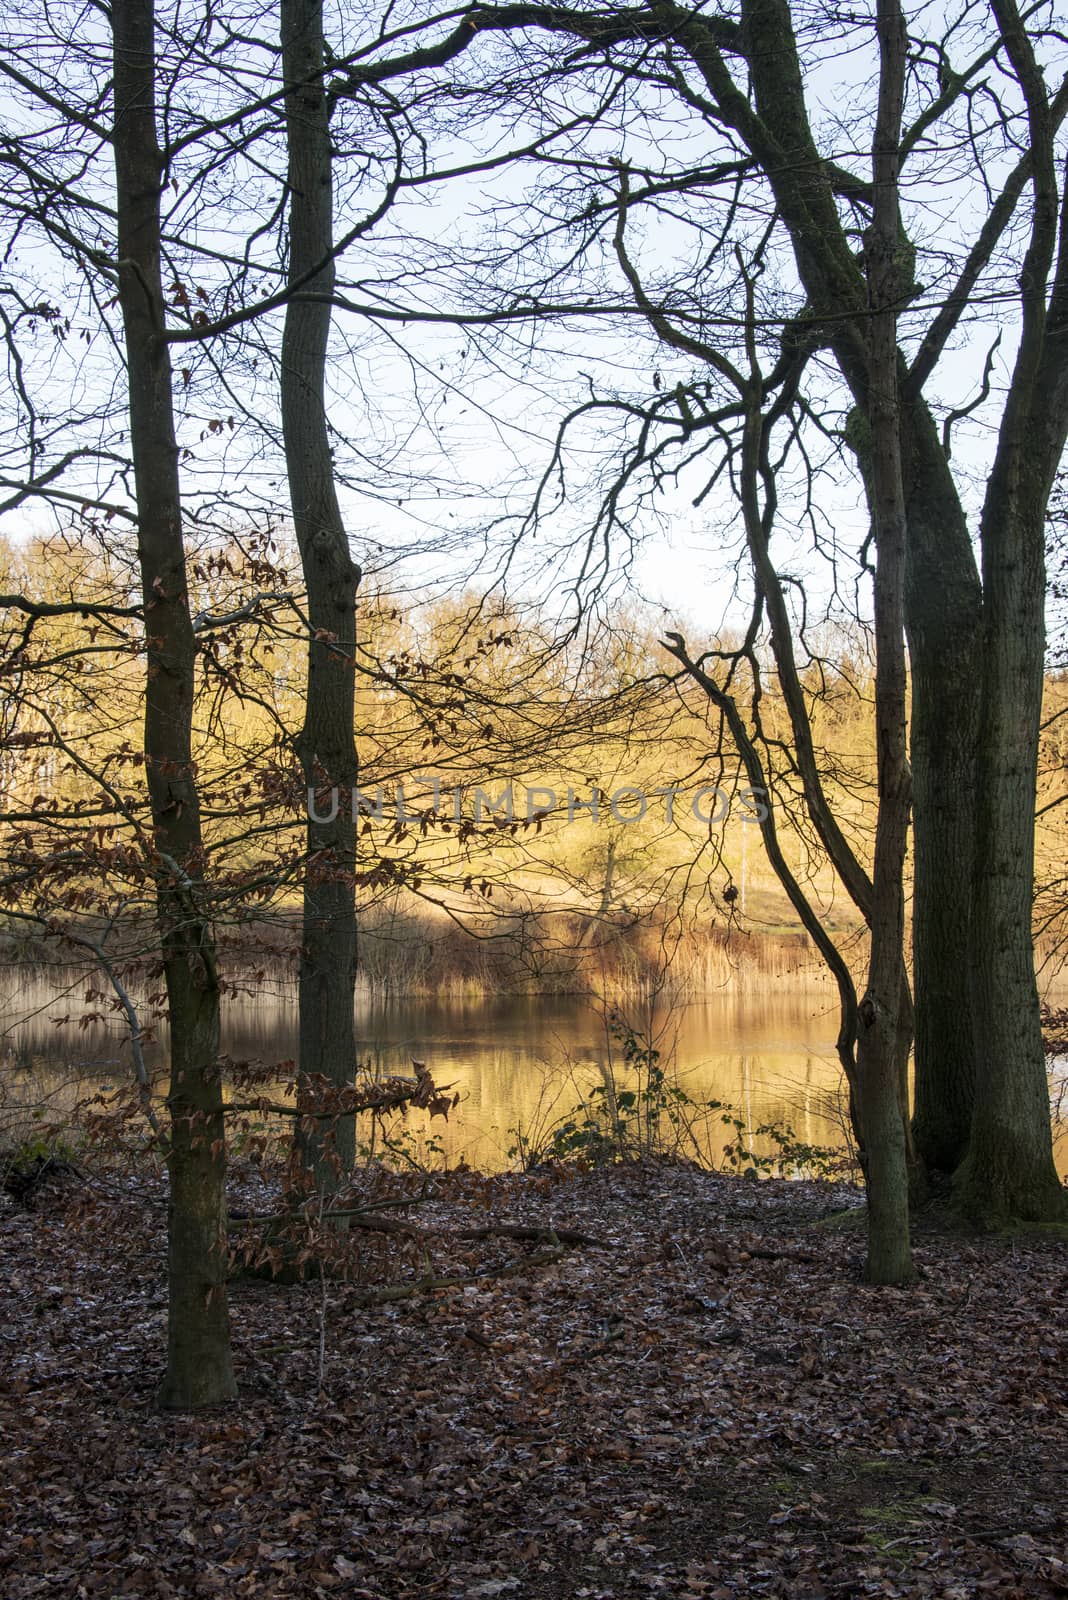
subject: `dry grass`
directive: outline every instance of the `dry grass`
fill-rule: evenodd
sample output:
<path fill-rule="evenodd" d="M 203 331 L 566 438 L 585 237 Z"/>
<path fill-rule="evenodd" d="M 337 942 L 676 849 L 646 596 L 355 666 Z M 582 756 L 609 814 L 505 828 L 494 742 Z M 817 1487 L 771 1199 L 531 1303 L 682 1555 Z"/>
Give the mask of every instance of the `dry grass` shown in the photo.
<path fill-rule="evenodd" d="M 465 996 L 535 993 L 562 995 L 595 993 L 605 999 L 621 1001 L 653 994 L 696 995 L 769 979 L 810 981 L 821 967 L 803 935 L 786 933 L 751 933 L 720 926 L 683 930 L 673 924 L 612 918 L 591 927 L 588 920 L 567 912 L 481 917 L 461 927 L 444 915 L 417 909 L 367 917 L 361 929 L 360 981 L 369 992 L 382 995 Z"/>

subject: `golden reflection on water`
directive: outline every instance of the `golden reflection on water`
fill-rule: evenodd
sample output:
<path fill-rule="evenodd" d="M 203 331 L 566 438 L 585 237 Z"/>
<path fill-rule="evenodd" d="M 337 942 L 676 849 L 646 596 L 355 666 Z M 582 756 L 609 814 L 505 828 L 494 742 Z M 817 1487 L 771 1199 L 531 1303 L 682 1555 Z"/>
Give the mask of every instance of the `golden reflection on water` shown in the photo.
<path fill-rule="evenodd" d="M 462 1098 L 447 1122 L 414 1112 L 406 1121 L 409 1152 L 419 1154 L 431 1134 L 440 1159 L 496 1171 L 508 1165 L 518 1130 L 539 1141 L 613 1065 L 619 1089 L 633 1085 L 603 1013 L 586 1002 L 566 998 L 503 997 L 495 1001 L 407 1001 L 386 1005 L 362 1005 L 356 1014 L 360 1063 L 378 1074 L 409 1073 L 412 1059 L 425 1061 L 439 1083 L 452 1085 Z M 651 1014 L 640 1006 L 627 1011 L 629 1025 L 652 1039 L 668 1079 L 695 1102 L 722 1101 L 737 1108 L 751 1128 L 762 1122 L 788 1122 L 805 1141 L 837 1145 L 841 1133 L 823 1116 L 841 1081 L 832 1046 L 837 1023 L 824 993 L 777 986 L 722 996 Z M 83 981 L 66 986 L 39 974 L 14 986 L 9 972 L 2 999 L 7 1071 L 40 1074 L 46 1083 L 81 1077 L 87 1082 L 119 1085 L 129 1071 L 129 1051 L 117 1022 L 81 1026 Z M 275 983 L 255 995 L 228 1001 L 224 1012 L 223 1051 L 237 1060 L 287 1064 L 296 1053 L 297 1013 L 295 989 Z M 144 1049 L 150 1071 L 165 1069 L 165 1031 Z M 718 1160 L 729 1131 L 715 1121 L 716 1142 L 708 1153 Z"/>
<path fill-rule="evenodd" d="M 634 1076 L 625 1070 L 619 1040 L 611 1037 L 603 1014 L 581 1002 L 539 999 L 512 1000 L 475 1008 L 418 1008 L 361 1017 L 362 1046 L 379 1071 L 405 1071 L 412 1056 L 425 1060 L 440 1082 L 453 1084 L 463 1098 L 448 1124 L 436 1119 L 431 1129 L 451 1163 L 463 1156 L 470 1165 L 491 1169 L 507 1166 L 519 1130 L 537 1145 L 592 1087 L 604 1082 L 604 1069 L 611 1064 L 617 1089 L 634 1087 Z M 836 1025 L 820 994 L 796 994 L 725 997 L 643 1016 L 631 1013 L 627 1020 L 659 1049 L 668 1084 L 675 1084 L 699 1107 L 715 1099 L 737 1108 L 750 1129 L 762 1123 L 789 1123 L 798 1137 L 817 1144 L 840 1144 L 841 1130 L 828 1120 L 841 1083 L 834 1047 Z M 716 1118 L 705 1118 L 694 1128 L 707 1154 L 718 1160 L 730 1131 Z M 412 1115 L 412 1132 L 426 1125 L 426 1118 Z M 772 1148 L 765 1138 L 754 1147 L 765 1154 Z M 690 1120 L 695 1112 L 684 1103 L 683 1116 Z M 716 1136 L 711 1149 L 707 1147 L 710 1128 Z"/>
<path fill-rule="evenodd" d="M 362 1004 L 356 1013 L 360 1062 L 378 1074 L 410 1073 L 412 1058 L 426 1062 L 438 1083 L 452 1085 L 462 1100 L 447 1122 L 414 1112 L 407 1120 L 405 1146 L 413 1156 L 424 1152 L 430 1134 L 434 1159 L 497 1171 L 514 1163 L 508 1153 L 520 1130 L 537 1144 L 614 1065 L 618 1089 L 632 1086 L 602 1010 L 571 998 L 507 996 L 495 1000 L 399 1001 L 389 1005 Z M 658 1048 L 669 1084 L 677 1084 L 698 1106 L 717 1100 L 735 1108 L 749 1130 L 764 1124 L 788 1125 L 804 1143 L 838 1147 L 843 1144 L 843 1084 L 833 1045 L 837 1029 L 836 997 L 831 987 L 773 981 L 650 1012 L 639 1004 L 626 1009 L 628 1023 Z M 0 989 L 4 1034 L 0 1048 L 7 1076 L 31 1070 L 48 1082 L 78 1076 L 87 1082 L 120 1084 L 129 1070 L 129 1051 L 117 1022 L 78 1028 L 84 980 L 65 989 L 40 973 L 16 983 L 9 970 Z M 297 997 L 292 985 L 271 984 L 256 994 L 226 1002 L 222 1050 L 235 1059 L 290 1063 L 296 1052 Z M 731 1130 L 707 1116 L 699 1130 L 706 1158 L 718 1163 Z M 165 1035 L 145 1048 L 150 1071 L 165 1068 Z M 771 1154 L 774 1147 L 767 1137 L 745 1142 L 759 1155 Z M 1058 1166 L 1068 1172 L 1068 1141 L 1059 1142 Z"/>

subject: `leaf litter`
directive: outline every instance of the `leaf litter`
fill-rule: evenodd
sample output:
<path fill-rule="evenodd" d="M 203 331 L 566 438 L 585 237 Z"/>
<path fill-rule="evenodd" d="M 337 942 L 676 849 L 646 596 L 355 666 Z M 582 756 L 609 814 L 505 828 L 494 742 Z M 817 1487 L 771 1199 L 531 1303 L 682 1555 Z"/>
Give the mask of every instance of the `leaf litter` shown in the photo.
<path fill-rule="evenodd" d="M 31 1211 L 6 1201 L 0 1215 L 3 1482 L 0 1593 L 6 1600 L 208 1596 L 377 1600 L 557 1600 L 914 1597 L 950 1600 L 1068 1596 L 1067 1252 L 1054 1239 L 1001 1240 L 924 1230 L 917 1238 L 920 1284 L 899 1292 L 864 1285 L 862 1231 L 819 1228 L 822 1216 L 861 1201 L 856 1190 L 824 1183 L 742 1180 L 681 1165 L 630 1165 L 597 1172 L 434 1176 L 408 1211 L 412 1232 L 354 1231 L 352 1280 L 232 1283 L 231 1308 L 240 1400 L 222 1411 L 171 1417 L 152 1408 L 165 1334 L 165 1180 L 150 1172 L 50 1190 Z M 250 1166 L 235 1173 L 232 1204 L 254 1214 L 271 1202 L 271 1181 Z M 403 1200 L 405 1183 L 380 1173 L 364 1198 Z M 408 1293 L 368 1304 L 382 1284 Z"/>

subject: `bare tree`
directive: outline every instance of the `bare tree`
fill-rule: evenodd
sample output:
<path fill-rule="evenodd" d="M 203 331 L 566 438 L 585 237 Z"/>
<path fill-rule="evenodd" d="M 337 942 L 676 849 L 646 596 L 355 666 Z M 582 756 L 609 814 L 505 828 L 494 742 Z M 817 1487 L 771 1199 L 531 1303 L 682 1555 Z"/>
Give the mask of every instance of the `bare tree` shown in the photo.
<path fill-rule="evenodd" d="M 905 608 L 912 672 L 911 754 L 915 839 L 914 959 L 917 1003 L 916 1144 L 931 1170 L 955 1171 L 958 1201 L 971 1215 L 1060 1216 L 1065 1197 L 1053 1166 L 1031 933 L 1034 792 L 1043 663 L 1043 543 L 1040 527 L 1067 430 L 1068 226 L 1060 176 L 1068 83 L 1047 87 L 1044 71 L 1057 72 L 1058 33 L 1046 7 L 1021 17 L 1014 5 L 992 0 L 989 10 L 950 20 L 940 37 L 910 39 L 907 120 L 898 139 L 904 216 L 898 250 L 902 477 L 907 527 Z M 726 242 L 766 228 L 779 249 L 779 303 L 764 301 L 764 326 L 778 323 L 785 345 L 829 352 L 854 408 L 847 436 L 871 484 L 871 316 L 863 242 L 874 212 L 872 182 L 820 146 L 808 108 L 818 92 L 811 57 L 867 34 L 868 24 L 814 17 L 782 0 L 741 0 L 735 15 L 713 15 L 665 0 L 652 7 L 587 11 L 486 8 L 471 17 L 480 32 L 528 30 L 583 39 L 598 53 L 581 57 L 586 71 L 628 85 L 632 137 L 656 127 L 665 105 L 701 129 L 709 155 L 698 168 L 663 161 L 645 143 L 626 163 L 642 173 L 641 202 L 669 214 L 704 242 L 689 274 L 678 266 L 661 274 L 674 318 L 705 349 L 718 332 L 732 338 L 736 323 L 707 269 Z M 1014 301 L 1022 336 L 998 417 L 981 518 L 982 574 L 977 571 L 968 530 L 967 476 L 957 479 L 951 457 L 953 427 L 991 399 L 990 365 L 974 405 L 953 406 L 933 394 L 950 343 L 988 290 Z M 570 241 L 568 254 L 547 259 L 543 241 L 523 292 L 549 313 L 558 281 L 574 285 L 580 250 L 587 249 L 599 287 L 620 161 L 574 154 L 556 224 Z M 994 200 L 972 237 L 945 239 L 924 223 L 926 194 L 946 140 L 959 155 L 960 182 Z M 991 112 L 978 139 L 971 113 L 980 102 Z"/>
<path fill-rule="evenodd" d="M 169 1285 L 167 1369 L 159 1395 L 162 1406 L 181 1409 L 219 1403 L 236 1393 L 228 1336 L 224 1105 L 219 1068 L 219 984 L 211 922 L 202 902 L 203 842 L 191 741 L 196 649 L 189 604 L 174 426 L 170 353 L 164 338 L 160 200 L 164 171 L 155 116 L 155 16 L 152 0 L 117 0 L 111 11 L 114 51 L 114 139 L 119 287 L 125 334 L 139 555 L 148 639 L 145 711 L 145 772 L 152 804 L 158 912 L 171 1024 Z"/>
<path fill-rule="evenodd" d="M 289 300 L 281 351 L 281 408 L 288 481 L 306 588 L 309 636 L 305 717 L 297 745 L 309 798 L 322 788 L 334 796 L 325 810 L 309 805 L 299 974 L 301 1092 L 307 1097 L 309 1078 L 320 1077 L 339 1087 L 351 1082 L 355 1073 L 354 1000 L 356 953 L 354 790 L 359 780 L 355 742 L 355 596 L 361 573 L 352 558 L 336 491 L 325 399 L 325 369 L 330 330 L 334 264 L 332 158 L 321 0 L 282 0 L 281 15 L 289 187 L 289 282 L 307 292 Z M 320 1189 L 337 1183 L 336 1167 L 324 1156 L 320 1121 L 310 1121 L 314 1130 L 298 1136 L 302 1163 L 313 1169 Z M 343 1119 L 335 1130 L 337 1164 L 351 1167 L 354 1145 L 352 1119 Z"/>
<path fill-rule="evenodd" d="M 896 310 L 904 290 L 900 265 L 899 155 L 907 50 L 906 24 L 897 0 L 879 0 L 878 17 L 880 56 L 879 98 L 872 154 L 873 206 L 866 255 L 871 314 L 870 351 L 870 408 L 873 529 L 877 551 L 874 590 L 876 669 L 875 711 L 878 771 L 878 814 L 874 859 L 869 976 L 867 990 L 859 1006 L 858 1078 L 868 1156 L 869 1276 L 879 1283 L 903 1283 L 914 1277 L 909 1238 L 908 1171 L 900 1076 L 902 1062 L 902 961 L 905 933 L 903 874 L 908 835 L 911 782 L 907 752 L 906 709 L 907 687 L 904 639 L 904 589 L 906 525 L 902 472 Z"/>

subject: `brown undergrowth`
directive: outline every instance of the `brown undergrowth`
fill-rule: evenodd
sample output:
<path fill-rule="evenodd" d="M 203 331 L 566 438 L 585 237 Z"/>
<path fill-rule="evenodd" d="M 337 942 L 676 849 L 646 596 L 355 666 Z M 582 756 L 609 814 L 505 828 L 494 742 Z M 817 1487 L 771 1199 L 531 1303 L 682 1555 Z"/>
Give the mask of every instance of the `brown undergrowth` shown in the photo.
<path fill-rule="evenodd" d="M 38 1187 L 28 1208 L 0 1200 L 0 1270 L 6 1314 L 0 1411 L 5 1453 L 0 1591 L 6 1600 L 42 1597 L 310 1597 L 583 1600 L 662 1595 L 688 1600 L 760 1596 L 1042 1597 L 1065 1594 L 1068 1261 L 1062 1244 L 919 1235 L 920 1283 L 910 1291 L 876 1290 L 861 1283 L 862 1241 L 812 1224 L 860 1195 L 828 1184 L 749 1181 L 685 1167 L 629 1165 L 586 1174 L 560 1170 L 492 1178 L 461 1172 L 418 1184 L 379 1174 L 365 1198 L 420 1198 L 388 1214 L 412 1217 L 418 1233 L 362 1233 L 355 1282 L 235 1283 L 231 1307 L 241 1399 L 223 1413 L 164 1418 L 151 1409 L 163 1342 L 165 1193 L 158 1173 L 66 1173 Z M 247 1213 L 272 1209 L 275 1184 L 251 1165 L 234 1175 L 233 1206 Z M 405 1298 L 367 1305 L 370 1290 L 394 1282 L 416 1288 Z M 464 1283 L 448 1290 L 419 1289 L 429 1266 Z"/>
<path fill-rule="evenodd" d="M 597 995 L 618 1001 L 654 993 L 698 995 L 772 980 L 806 985 L 822 979 L 822 967 L 802 935 L 778 906 L 770 907 L 775 926 L 742 928 L 732 920 L 691 922 L 682 932 L 681 915 L 611 914 L 597 920 L 571 909 L 507 914 L 469 896 L 453 915 L 400 898 L 398 904 L 373 906 L 361 911 L 359 990 L 374 997 L 463 997 L 474 999 L 505 994 Z M 275 982 L 292 976 L 300 934 L 299 911 L 284 910 L 269 921 L 221 928 L 218 947 L 229 978 L 239 989 L 266 973 Z M 18 928 L 5 928 L 0 916 L 0 953 L 9 965 L 74 974 L 69 946 L 23 935 Z M 129 948 L 145 947 L 133 926 L 121 930 Z"/>

